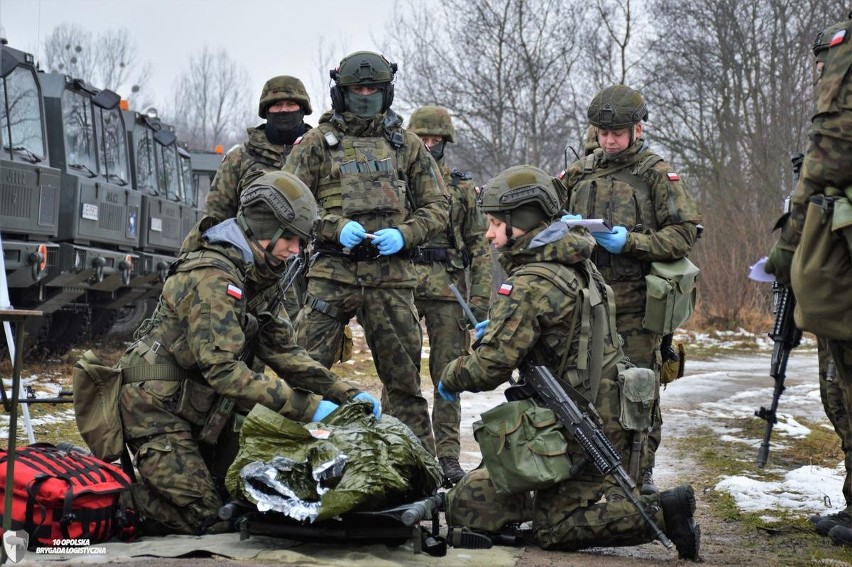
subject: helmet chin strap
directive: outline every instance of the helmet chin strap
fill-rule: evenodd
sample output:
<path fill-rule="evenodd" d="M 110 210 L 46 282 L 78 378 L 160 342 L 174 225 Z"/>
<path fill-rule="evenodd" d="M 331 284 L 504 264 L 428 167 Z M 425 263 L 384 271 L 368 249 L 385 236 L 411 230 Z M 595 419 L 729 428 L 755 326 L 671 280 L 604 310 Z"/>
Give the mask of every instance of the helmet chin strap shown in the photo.
<path fill-rule="evenodd" d="M 504 225 L 506 226 L 505 231 L 507 238 L 507 245 L 512 246 L 515 242 L 513 235 L 511 220 L 511 212 L 506 210 L 505 216 L 506 220 Z"/>

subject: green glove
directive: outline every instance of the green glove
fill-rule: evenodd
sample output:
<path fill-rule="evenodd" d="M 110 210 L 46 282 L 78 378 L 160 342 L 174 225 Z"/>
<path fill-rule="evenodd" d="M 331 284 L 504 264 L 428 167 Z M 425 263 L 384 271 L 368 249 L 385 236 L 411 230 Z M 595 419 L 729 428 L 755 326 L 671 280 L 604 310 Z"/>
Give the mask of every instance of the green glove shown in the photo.
<path fill-rule="evenodd" d="M 779 241 L 775 245 L 770 253 L 765 265 L 764 270 L 770 274 L 774 274 L 778 283 L 788 288 L 791 283 L 791 268 L 793 256 L 793 251 L 789 249 L 786 245 Z"/>

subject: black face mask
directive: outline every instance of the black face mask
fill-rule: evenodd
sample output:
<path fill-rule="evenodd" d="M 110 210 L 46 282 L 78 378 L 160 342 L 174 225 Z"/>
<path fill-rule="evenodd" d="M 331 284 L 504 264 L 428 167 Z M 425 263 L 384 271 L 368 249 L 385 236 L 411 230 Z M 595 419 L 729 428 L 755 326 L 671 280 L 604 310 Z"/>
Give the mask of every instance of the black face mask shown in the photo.
<path fill-rule="evenodd" d="M 432 156 L 437 162 L 441 161 L 444 155 L 445 146 L 447 145 L 445 140 L 432 146 L 429 151 Z"/>
<path fill-rule="evenodd" d="M 281 112 L 268 112 L 265 130 L 267 137 L 271 143 L 281 145 L 290 145 L 301 135 L 306 131 L 303 121 L 304 114 L 302 110 L 297 111 Z"/>

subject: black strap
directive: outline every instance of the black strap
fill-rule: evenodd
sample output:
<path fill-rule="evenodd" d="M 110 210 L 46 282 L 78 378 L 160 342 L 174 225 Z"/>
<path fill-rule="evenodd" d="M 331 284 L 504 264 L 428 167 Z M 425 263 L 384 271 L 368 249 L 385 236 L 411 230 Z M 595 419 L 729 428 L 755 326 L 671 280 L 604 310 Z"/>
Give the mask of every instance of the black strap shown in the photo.
<path fill-rule="evenodd" d="M 315 297 L 307 294 L 305 304 L 312 309 L 322 313 L 340 322 L 345 325 L 348 324 L 354 313 L 345 313 L 340 309 L 321 299 Z"/>

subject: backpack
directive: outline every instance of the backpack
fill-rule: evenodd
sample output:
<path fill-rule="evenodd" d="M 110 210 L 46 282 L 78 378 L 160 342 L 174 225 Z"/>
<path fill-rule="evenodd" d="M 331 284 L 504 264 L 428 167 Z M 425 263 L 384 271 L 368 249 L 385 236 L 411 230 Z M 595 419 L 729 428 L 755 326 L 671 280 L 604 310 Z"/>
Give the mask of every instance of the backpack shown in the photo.
<path fill-rule="evenodd" d="M 42 545 L 51 546 L 62 540 L 88 539 L 90 544 L 109 540 L 125 527 L 124 512 L 119 503 L 119 495 L 130 487 L 132 481 L 118 466 L 107 463 L 87 454 L 75 451 L 64 451 L 50 444 L 36 444 L 15 449 L 11 530 L 25 530 L 29 535 L 30 546 Z M 5 500 L 8 454 L 6 450 L 0 448 L 0 492 Z"/>

